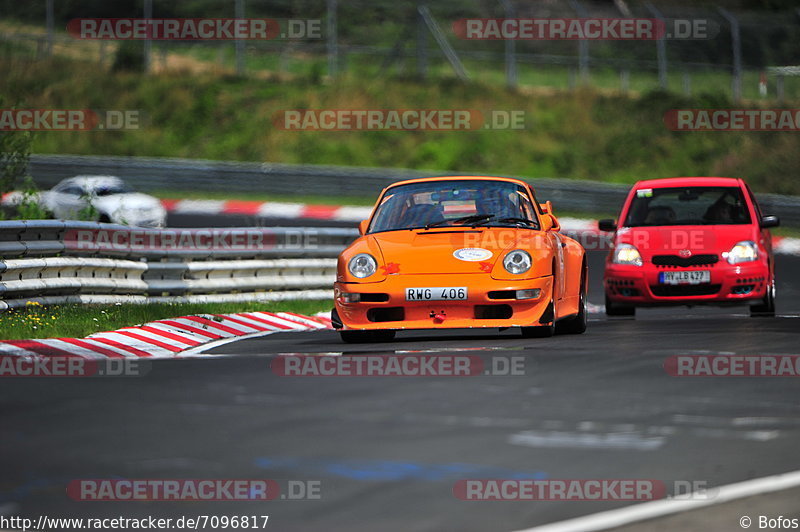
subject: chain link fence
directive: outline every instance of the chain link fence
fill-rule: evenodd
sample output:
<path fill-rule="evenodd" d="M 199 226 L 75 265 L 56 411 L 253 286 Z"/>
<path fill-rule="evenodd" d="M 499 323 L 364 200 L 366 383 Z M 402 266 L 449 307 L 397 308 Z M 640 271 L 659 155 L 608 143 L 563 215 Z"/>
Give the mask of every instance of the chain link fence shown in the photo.
<path fill-rule="evenodd" d="M 376 0 L 308 0 L 296 3 L 285 0 L 230 0 L 171 2 L 164 0 L 144 0 L 133 7 L 116 9 L 95 1 L 34 0 L 19 6 L 12 5 L 7 16 L 18 15 L 28 23 L 0 21 L 0 36 L 7 47 L 23 48 L 35 59 L 53 54 L 92 58 L 105 66 L 114 63 L 121 45 L 119 41 L 77 39 L 65 32 L 65 22 L 78 17 L 219 17 L 272 18 L 280 24 L 280 34 L 272 40 L 174 40 L 138 41 L 145 55 L 144 63 L 150 71 L 182 70 L 223 72 L 266 78 L 270 76 L 301 77 L 319 81 L 326 76 L 448 78 L 457 77 L 518 86 L 567 88 L 585 85 L 621 91 L 642 91 L 659 88 L 690 94 L 696 92 L 725 92 L 733 98 L 776 98 L 780 100 L 800 97 L 800 79 L 777 67 L 793 66 L 800 51 L 800 11 L 756 12 L 728 9 L 711 4 L 655 7 L 651 3 L 593 2 L 586 0 L 527 2 L 520 0 L 442 0 L 435 2 Z M 675 20 L 690 24 L 702 23 L 705 37 L 643 40 L 468 40 L 453 30 L 463 18 L 608 19 L 633 18 L 660 19 L 676 30 Z"/>

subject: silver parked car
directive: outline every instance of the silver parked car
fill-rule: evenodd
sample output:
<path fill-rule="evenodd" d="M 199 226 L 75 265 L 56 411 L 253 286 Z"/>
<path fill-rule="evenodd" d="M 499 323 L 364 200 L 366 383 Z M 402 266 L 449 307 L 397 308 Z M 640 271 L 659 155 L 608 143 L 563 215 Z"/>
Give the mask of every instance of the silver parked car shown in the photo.
<path fill-rule="evenodd" d="M 145 227 L 164 227 L 166 223 L 166 210 L 157 198 L 141 193 L 136 192 L 120 178 L 112 176 L 95 176 L 85 175 L 64 179 L 51 190 L 41 193 L 40 204 L 57 218 L 64 219 L 75 219 L 91 205 L 96 212 L 95 218 L 100 221 Z"/>

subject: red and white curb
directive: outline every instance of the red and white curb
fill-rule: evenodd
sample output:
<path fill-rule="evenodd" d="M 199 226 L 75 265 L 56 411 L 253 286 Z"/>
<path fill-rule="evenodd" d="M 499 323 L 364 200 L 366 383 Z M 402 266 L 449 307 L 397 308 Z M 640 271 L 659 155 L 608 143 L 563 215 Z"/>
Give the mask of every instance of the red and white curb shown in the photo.
<path fill-rule="evenodd" d="M 309 316 L 287 312 L 248 312 L 232 314 L 205 314 L 163 319 L 132 327 L 126 327 L 113 331 L 95 333 L 85 338 L 56 338 L 25 340 L 0 340 L 0 356 L 39 357 L 43 356 L 76 357 L 88 359 L 123 358 L 133 357 L 144 358 L 175 358 L 212 342 L 252 335 L 262 335 L 277 332 L 308 331 L 331 328 L 330 319 L 322 316 Z"/>
<path fill-rule="evenodd" d="M 168 212 L 179 214 L 205 214 L 209 215 L 232 214 L 272 218 L 297 219 L 305 219 L 358 222 L 369 217 L 373 207 L 328 205 L 319 205 L 298 203 L 276 202 L 266 202 L 239 200 L 195 200 L 161 199 L 162 203 Z"/>

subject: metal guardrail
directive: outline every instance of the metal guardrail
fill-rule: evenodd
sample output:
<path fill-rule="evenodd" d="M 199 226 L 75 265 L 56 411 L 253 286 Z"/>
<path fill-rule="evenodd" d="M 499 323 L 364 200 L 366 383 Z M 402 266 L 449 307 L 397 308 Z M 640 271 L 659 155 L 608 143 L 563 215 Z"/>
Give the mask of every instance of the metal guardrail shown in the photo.
<path fill-rule="evenodd" d="M 303 191 L 319 195 L 342 196 L 376 196 L 380 190 L 397 180 L 443 174 L 404 169 L 250 163 L 167 158 L 43 155 L 31 156 L 30 173 L 41 188 L 49 188 L 64 178 L 82 174 L 103 174 L 119 176 L 144 192 L 167 188 L 191 190 L 257 193 L 294 194 Z M 540 178 L 530 180 L 536 190 L 539 201 L 552 200 L 557 210 L 614 213 L 619 211 L 630 188 L 628 185 L 569 179 Z M 784 225 L 800 227 L 800 197 L 769 194 L 757 194 L 763 212 L 780 216 Z"/>
<path fill-rule="evenodd" d="M 308 228 L 254 228 L 179 230 L 141 229 L 112 224 L 50 220 L 0 222 L 0 310 L 20 307 L 31 301 L 47 304 L 63 303 L 162 302 L 215 302 L 272 300 L 292 298 L 329 298 L 335 275 L 337 254 L 358 235 L 356 229 Z M 254 236 L 243 249 L 226 249 L 232 235 Z M 199 234 L 207 241 L 223 245 L 221 249 L 194 249 Z"/>

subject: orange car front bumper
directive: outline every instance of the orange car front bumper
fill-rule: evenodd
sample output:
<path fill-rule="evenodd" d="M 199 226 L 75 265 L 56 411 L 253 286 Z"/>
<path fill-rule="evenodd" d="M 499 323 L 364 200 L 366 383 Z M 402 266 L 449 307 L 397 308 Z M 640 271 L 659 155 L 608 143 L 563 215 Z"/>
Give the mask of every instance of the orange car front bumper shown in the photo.
<path fill-rule="evenodd" d="M 384 281 L 375 283 L 334 283 L 336 310 L 344 330 L 411 329 L 473 328 L 495 328 L 529 326 L 538 326 L 551 300 L 552 286 L 552 276 L 515 281 L 491 279 L 488 275 L 472 274 L 389 275 Z M 467 300 L 455 301 L 407 301 L 405 289 L 411 287 L 467 287 Z M 532 290 L 539 290 L 537 298 L 517 299 L 518 295 L 529 298 Z"/>

